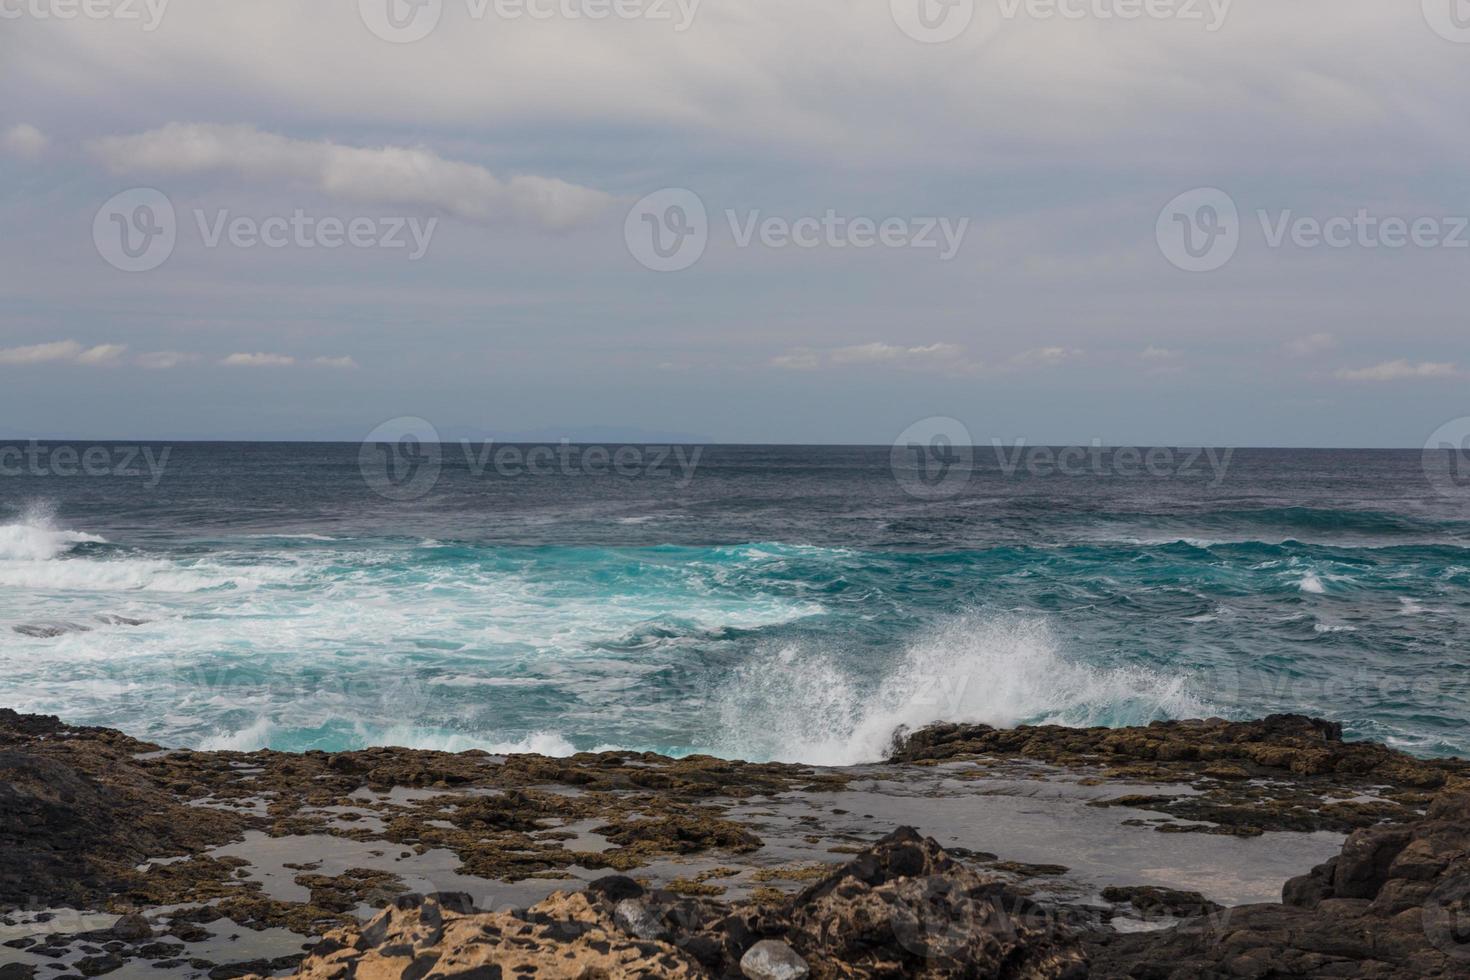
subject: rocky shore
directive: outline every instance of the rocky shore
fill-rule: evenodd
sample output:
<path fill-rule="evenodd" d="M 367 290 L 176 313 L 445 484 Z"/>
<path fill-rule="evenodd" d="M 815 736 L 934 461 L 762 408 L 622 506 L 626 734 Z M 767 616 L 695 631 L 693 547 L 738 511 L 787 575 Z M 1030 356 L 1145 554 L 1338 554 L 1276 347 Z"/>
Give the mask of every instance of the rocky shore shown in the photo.
<path fill-rule="evenodd" d="M 381 748 L 340 754 L 166 750 L 116 732 L 0 710 L 0 980 L 287 975 L 343 980 L 527 977 L 1470 977 L 1470 766 L 1459 760 L 1421 760 L 1372 743 L 1345 743 L 1334 724 L 1291 715 L 1250 722 L 1173 722 L 1120 730 L 941 725 L 897 739 L 888 763 L 838 769 L 624 753 L 585 754 L 563 759 Z"/>

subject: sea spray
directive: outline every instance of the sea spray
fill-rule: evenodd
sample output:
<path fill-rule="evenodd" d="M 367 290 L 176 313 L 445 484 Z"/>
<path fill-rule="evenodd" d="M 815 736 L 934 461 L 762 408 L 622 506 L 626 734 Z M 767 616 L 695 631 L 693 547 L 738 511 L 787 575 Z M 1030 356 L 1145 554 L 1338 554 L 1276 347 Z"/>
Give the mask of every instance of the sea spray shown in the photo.
<path fill-rule="evenodd" d="M 1098 668 L 1064 658 L 1053 631 L 1043 619 L 974 612 L 937 622 L 911 642 L 893 667 L 874 679 L 863 679 L 854 667 L 861 660 L 836 651 L 786 646 L 738 667 L 719 703 L 724 742 L 714 748 L 719 754 L 751 758 L 838 765 L 878 761 L 887 755 L 895 736 L 941 720 L 1009 727 L 1025 722 L 1082 725 L 1133 725 L 1160 718 L 1207 715 L 1205 703 L 1186 692 L 1185 679 L 1135 667 Z"/>

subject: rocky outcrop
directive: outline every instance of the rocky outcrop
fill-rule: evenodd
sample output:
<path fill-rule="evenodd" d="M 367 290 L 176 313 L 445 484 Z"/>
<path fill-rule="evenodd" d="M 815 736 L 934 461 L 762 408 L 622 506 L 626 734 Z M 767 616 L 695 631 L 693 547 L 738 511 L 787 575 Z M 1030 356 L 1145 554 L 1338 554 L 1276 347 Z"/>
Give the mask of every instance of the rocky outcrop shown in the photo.
<path fill-rule="evenodd" d="M 1049 762 L 1192 763 L 1199 772 L 1215 766 L 1215 778 L 1240 779 L 1271 772 L 1287 772 L 1301 776 L 1371 776 L 1392 785 L 1430 789 L 1444 786 L 1449 774 L 1466 771 L 1464 763 L 1421 760 L 1374 742 L 1343 742 L 1341 725 L 1300 715 L 1274 715 L 1257 721 L 1235 722 L 1218 719 L 1155 722 L 1143 727 L 1118 729 L 1045 726 L 997 729 L 982 725 L 938 724 L 896 739 L 890 762 L 938 761 L 968 755 L 1018 755 Z"/>
<path fill-rule="evenodd" d="M 239 826 L 223 813 L 193 812 L 167 790 L 122 762 L 131 740 L 103 729 L 71 729 L 50 718 L 20 715 L 0 709 L 0 908 L 32 905 L 83 904 L 124 888 L 132 867 L 151 856 L 167 856 L 228 839 Z M 25 737 L 7 737 L 6 728 Z"/>
<path fill-rule="evenodd" d="M 6 955 L 28 959 L 0 971 L 0 980 L 21 980 L 74 953 L 78 970 L 102 975 L 140 959 L 226 978 L 291 968 L 311 945 L 302 973 L 322 980 L 596 976 L 812 978 L 913 976 L 931 978 L 1470 977 L 1470 774 L 1461 760 L 1418 760 L 1378 745 L 1343 742 L 1337 726 L 1293 715 L 1254 722 L 1175 722 L 1122 730 L 940 726 L 912 735 L 897 751 L 908 776 L 940 761 L 967 761 L 944 772 L 966 780 L 1033 778 L 1100 787 L 1090 805 L 1153 809 L 1165 815 L 1119 821 L 1169 832 L 1255 834 L 1272 829 L 1353 831 L 1336 857 L 1286 883 L 1282 903 L 1220 908 L 1200 893 L 1118 881 L 1100 896 L 1118 908 L 1070 908 L 1034 899 L 1029 878 L 1066 870 L 940 846 L 908 828 L 880 840 L 803 815 L 802 840 L 846 861 L 772 867 L 769 846 L 729 801 L 825 794 L 855 778 L 849 771 L 626 753 L 583 754 L 569 759 L 387 749 L 328 754 L 170 752 L 112 731 L 0 710 L 0 925 L 37 928 L 5 943 Z M 606 876 L 521 911 L 480 912 L 463 896 L 396 897 L 403 881 L 381 866 L 323 867 L 315 860 L 284 865 L 309 901 L 271 897 L 244 857 L 210 849 L 249 830 L 269 838 L 328 834 L 408 857 L 443 849 L 460 858 L 455 873 L 495 881 L 571 876 L 596 867 Z M 266 959 L 211 965 L 185 945 L 272 925 L 299 933 Z M 55 906 L 68 903 L 121 914 L 101 933 L 49 928 Z M 1120 934 L 1102 924 L 1114 916 L 1181 922 L 1159 932 Z M 739 902 L 716 899 L 738 875 L 784 888 L 746 886 Z M 654 877 L 651 865 L 688 866 L 688 878 Z M 364 927 L 354 918 L 368 906 L 384 910 Z M 1114 778 L 1129 784 L 1126 797 L 1105 789 Z M 915 796 L 914 821 L 925 819 L 924 797 Z M 661 888 L 611 870 L 663 880 Z"/>
<path fill-rule="evenodd" d="M 1100 778 L 1190 786 L 1190 793 L 1131 794 L 1096 801 L 1093 806 L 1119 806 L 1157 811 L 1176 819 L 1156 826 L 1162 832 L 1215 833 L 1247 837 L 1270 831 L 1349 831 L 1416 816 L 1441 788 L 1470 778 L 1470 765 L 1459 759 L 1422 760 L 1374 742 L 1343 742 L 1341 725 L 1299 715 L 1276 715 L 1255 721 L 1234 722 L 1218 719 L 1155 722 L 1143 727 L 1117 729 L 1044 726 L 997 729 L 982 725 L 938 724 L 895 739 L 890 761 L 917 764 L 966 759 L 982 765 L 988 760 L 1027 759 L 1074 771 L 1094 769 Z"/>
<path fill-rule="evenodd" d="M 1384 980 L 1470 976 L 1470 794 L 1450 791 L 1438 797 L 1423 818 L 1405 825 L 1363 829 L 1351 835 L 1338 856 L 1285 884 L 1282 903 L 1222 909 L 1158 934 L 1093 936 L 1089 942 L 1093 976 L 1165 980 L 1193 978 L 1363 977 Z"/>
<path fill-rule="evenodd" d="M 1041 980 L 1087 977 L 1086 965 L 1073 933 L 1037 905 L 964 867 L 931 840 L 906 829 L 895 832 L 832 874 L 780 905 L 748 904 L 734 908 L 660 891 L 646 891 L 630 878 L 615 876 L 596 881 L 583 893 L 555 895 L 521 914 L 466 912 L 454 908 L 463 899 L 441 896 L 402 898 L 365 926 L 330 933 L 300 967 L 306 980 L 365 978 L 473 980 L 534 974 L 543 977 L 748 977 L 775 980 L 850 977 L 987 977 Z"/>

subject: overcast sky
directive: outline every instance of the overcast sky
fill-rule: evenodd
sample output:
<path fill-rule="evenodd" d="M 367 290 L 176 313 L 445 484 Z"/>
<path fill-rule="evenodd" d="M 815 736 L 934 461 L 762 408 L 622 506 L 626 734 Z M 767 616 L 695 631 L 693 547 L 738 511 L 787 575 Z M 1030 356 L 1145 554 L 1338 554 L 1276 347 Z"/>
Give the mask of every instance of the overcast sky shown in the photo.
<path fill-rule="evenodd" d="M 1059 0 L 847 0 L 87 0 L 0 0 L 0 437 L 357 439 L 397 415 L 429 418 L 443 435 L 682 433 L 716 441 L 885 443 L 929 415 L 960 418 L 977 441 L 1418 447 L 1447 420 L 1470 414 L 1466 287 L 1470 280 L 1470 126 L 1470 4 L 1448 0 Z"/>

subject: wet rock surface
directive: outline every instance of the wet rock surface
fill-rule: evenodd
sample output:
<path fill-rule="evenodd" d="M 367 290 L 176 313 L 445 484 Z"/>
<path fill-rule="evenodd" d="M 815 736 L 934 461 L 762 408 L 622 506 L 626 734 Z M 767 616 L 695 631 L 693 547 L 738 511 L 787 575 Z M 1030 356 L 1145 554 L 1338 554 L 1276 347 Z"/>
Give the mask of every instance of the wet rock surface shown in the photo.
<path fill-rule="evenodd" d="M 380 748 L 348 753 L 202 752 L 163 749 L 116 732 L 0 710 L 0 980 L 145 975 L 186 980 L 300 972 L 325 977 L 537 976 L 1342 977 L 1470 976 L 1470 772 L 1461 760 L 1420 760 L 1371 743 L 1344 743 L 1334 725 L 1293 715 L 1248 722 L 1171 722 L 1123 730 L 938 726 L 906 737 L 890 763 L 838 770 L 632 753 L 583 754 L 566 759 Z M 1232 884 L 1257 852 L 1306 861 L 1268 873 L 1269 890 L 1287 879 L 1281 903 L 1262 903 L 1271 891 Z M 1065 809 L 1066 847 L 1033 829 Z M 1042 845 L 1016 849 L 1018 828 Z M 1211 855 L 1194 874 L 1190 856 Z"/>

